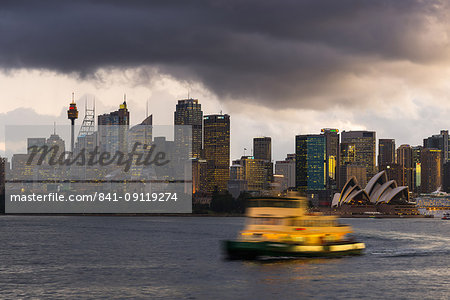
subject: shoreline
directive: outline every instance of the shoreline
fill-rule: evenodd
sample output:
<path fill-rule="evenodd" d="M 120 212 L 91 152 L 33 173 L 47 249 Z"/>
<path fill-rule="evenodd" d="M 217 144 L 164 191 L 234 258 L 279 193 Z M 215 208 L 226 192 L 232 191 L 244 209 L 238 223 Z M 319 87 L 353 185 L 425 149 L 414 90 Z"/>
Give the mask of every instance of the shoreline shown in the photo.
<path fill-rule="evenodd" d="M 190 213 L 75 213 L 71 214 L 63 213 L 62 214 L 56 213 L 5 213 L 0 215 L 0 216 L 83 216 L 110 217 L 245 217 L 245 214 L 227 213 L 202 214 Z M 353 215 L 349 214 L 324 214 L 327 215 L 332 215 L 336 216 L 340 218 L 365 218 L 384 219 L 401 218 L 405 219 L 416 218 L 434 218 L 434 215 L 389 215 L 385 214 L 375 215 L 361 215 L 357 214 Z"/>

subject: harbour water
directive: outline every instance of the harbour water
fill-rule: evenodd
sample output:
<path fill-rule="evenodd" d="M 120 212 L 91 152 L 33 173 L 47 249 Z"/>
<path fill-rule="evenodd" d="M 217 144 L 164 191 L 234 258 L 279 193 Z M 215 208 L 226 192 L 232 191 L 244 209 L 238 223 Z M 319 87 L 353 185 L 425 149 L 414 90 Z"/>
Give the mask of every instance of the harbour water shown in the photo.
<path fill-rule="evenodd" d="M 30 297 L 55 299 L 84 298 L 122 299 L 127 298 L 176 299 L 356 299 L 366 298 L 417 299 L 450 299 L 450 222 L 437 219 L 341 219 L 353 226 L 356 238 L 366 243 L 367 250 L 363 256 L 332 259 L 290 259 L 255 261 L 228 261 L 224 259 L 220 247 L 220 240 L 234 238 L 243 225 L 244 218 L 206 217 L 127 217 L 55 216 L 0 216 L 0 298 L 26 298 Z"/>

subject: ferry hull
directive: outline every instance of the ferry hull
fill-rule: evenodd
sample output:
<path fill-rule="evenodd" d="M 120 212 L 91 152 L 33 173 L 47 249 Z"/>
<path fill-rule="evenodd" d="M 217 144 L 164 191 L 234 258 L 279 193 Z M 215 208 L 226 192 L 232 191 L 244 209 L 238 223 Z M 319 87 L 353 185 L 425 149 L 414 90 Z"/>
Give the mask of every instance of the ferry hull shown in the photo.
<path fill-rule="evenodd" d="M 350 255 L 361 255 L 366 246 L 362 243 L 352 242 L 338 244 L 320 245 L 306 245 L 264 241 L 255 242 L 245 241 L 223 241 L 223 247 L 229 259 L 256 259 L 263 256 L 274 257 L 334 257 Z"/>

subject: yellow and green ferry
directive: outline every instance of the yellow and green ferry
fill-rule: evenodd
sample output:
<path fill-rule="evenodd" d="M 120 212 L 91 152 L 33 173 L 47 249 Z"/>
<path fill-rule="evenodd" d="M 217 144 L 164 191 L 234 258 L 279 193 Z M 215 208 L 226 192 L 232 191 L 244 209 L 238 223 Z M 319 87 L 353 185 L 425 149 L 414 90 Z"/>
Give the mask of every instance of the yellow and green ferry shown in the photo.
<path fill-rule="evenodd" d="M 223 242 L 225 252 L 230 259 L 256 259 L 262 257 L 326 257 L 362 254 L 366 244 L 354 240 L 347 236 L 353 232 L 351 226 L 339 224 L 337 216 L 325 216 L 319 213 L 307 213 L 307 199 L 290 192 L 286 197 L 262 197 L 250 199 L 246 212 L 246 224 L 236 240 L 228 240 Z"/>

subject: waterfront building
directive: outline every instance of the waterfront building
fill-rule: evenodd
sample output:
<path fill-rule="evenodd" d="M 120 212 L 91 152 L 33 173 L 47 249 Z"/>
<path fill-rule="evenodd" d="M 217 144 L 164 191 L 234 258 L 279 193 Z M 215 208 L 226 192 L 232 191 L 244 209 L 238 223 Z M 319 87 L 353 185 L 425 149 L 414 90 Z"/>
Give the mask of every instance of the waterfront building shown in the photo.
<path fill-rule="evenodd" d="M 368 180 L 374 176 L 376 172 L 376 133 L 372 131 L 343 131 L 341 134 L 341 142 L 348 144 L 353 144 L 355 153 L 354 162 L 355 164 L 360 165 L 366 167 L 366 180 Z"/>
<path fill-rule="evenodd" d="M 207 162 L 207 174 L 206 178 L 207 192 L 220 191 L 226 191 L 229 178 L 230 154 L 230 116 L 226 114 L 217 114 L 215 115 L 210 115 L 204 116 L 204 158 Z"/>
<path fill-rule="evenodd" d="M 333 200 L 332 206 L 337 207 L 345 204 L 352 205 L 385 204 L 407 204 L 409 201 L 409 190 L 407 186 L 398 186 L 395 180 L 388 177 L 386 171 L 381 171 L 371 178 L 364 188 L 358 182 L 355 177 L 350 178 L 346 183 L 340 193 L 336 195 Z"/>

